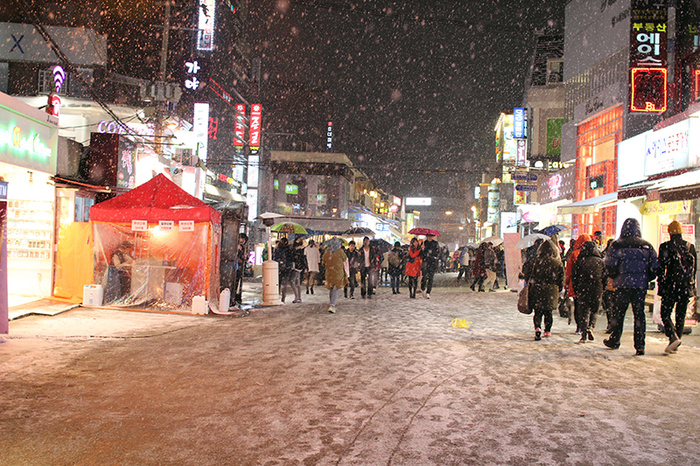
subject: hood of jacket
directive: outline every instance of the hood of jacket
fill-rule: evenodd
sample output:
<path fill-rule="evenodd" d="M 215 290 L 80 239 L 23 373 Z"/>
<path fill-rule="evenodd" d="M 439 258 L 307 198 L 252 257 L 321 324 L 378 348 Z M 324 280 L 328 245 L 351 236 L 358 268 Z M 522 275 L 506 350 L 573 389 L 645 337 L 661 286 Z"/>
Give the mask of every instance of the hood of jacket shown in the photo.
<path fill-rule="evenodd" d="M 641 237 L 641 229 L 640 224 L 638 220 L 634 218 L 629 218 L 625 220 L 621 229 L 620 237 Z"/>
<path fill-rule="evenodd" d="M 584 233 L 579 236 L 575 241 L 573 249 L 574 251 L 581 250 L 585 242 L 593 240 L 589 234 Z"/>
<path fill-rule="evenodd" d="M 586 241 L 583 245 L 579 254 L 579 258 L 583 258 L 592 256 L 601 257 L 595 242 L 593 241 Z"/>
<path fill-rule="evenodd" d="M 537 253 L 539 258 L 552 257 L 559 258 L 560 254 L 558 249 L 551 240 L 547 240 L 542 242 L 538 249 Z"/>

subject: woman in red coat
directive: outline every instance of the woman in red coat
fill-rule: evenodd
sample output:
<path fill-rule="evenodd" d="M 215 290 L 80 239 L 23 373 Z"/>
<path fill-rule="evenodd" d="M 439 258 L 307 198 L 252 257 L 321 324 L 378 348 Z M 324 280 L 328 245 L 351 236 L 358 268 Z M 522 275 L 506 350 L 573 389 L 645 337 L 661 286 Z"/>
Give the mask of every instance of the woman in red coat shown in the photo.
<path fill-rule="evenodd" d="M 418 276 L 420 275 L 422 259 L 422 251 L 418 240 L 414 237 L 411 241 L 408 253 L 408 258 L 405 270 L 405 273 L 408 277 L 410 298 L 416 298 L 416 291 L 418 288 Z"/>

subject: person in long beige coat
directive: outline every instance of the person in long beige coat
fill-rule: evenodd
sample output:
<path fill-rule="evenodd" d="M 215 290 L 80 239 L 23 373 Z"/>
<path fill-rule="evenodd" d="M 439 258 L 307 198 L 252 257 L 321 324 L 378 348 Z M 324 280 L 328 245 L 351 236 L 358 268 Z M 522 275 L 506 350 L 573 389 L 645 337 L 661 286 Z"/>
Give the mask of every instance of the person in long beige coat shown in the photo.
<path fill-rule="evenodd" d="M 345 265 L 347 262 L 347 257 L 345 253 L 341 248 L 341 240 L 336 237 L 331 239 L 330 244 L 323 256 L 322 261 L 325 271 L 325 286 L 329 290 L 330 306 L 328 310 L 331 314 L 336 312 L 336 303 L 339 290 L 344 288 L 348 283 L 347 267 Z"/>

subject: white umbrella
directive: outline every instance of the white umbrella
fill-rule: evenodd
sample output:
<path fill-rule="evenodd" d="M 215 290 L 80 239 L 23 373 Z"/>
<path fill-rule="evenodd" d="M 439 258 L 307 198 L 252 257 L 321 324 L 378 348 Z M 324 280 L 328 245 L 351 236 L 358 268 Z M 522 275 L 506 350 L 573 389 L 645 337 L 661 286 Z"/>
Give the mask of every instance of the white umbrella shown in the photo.
<path fill-rule="evenodd" d="M 497 236 L 491 236 L 482 240 L 481 243 L 490 242 L 493 246 L 497 246 L 503 243 L 503 239 Z"/>
<path fill-rule="evenodd" d="M 515 248 L 518 249 L 524 249 L 533 246 L 538 239 L 549 240 L 549 236 L 543 234 L 537 233 L 533 233 L 522 238 L 516 243 Z"/>

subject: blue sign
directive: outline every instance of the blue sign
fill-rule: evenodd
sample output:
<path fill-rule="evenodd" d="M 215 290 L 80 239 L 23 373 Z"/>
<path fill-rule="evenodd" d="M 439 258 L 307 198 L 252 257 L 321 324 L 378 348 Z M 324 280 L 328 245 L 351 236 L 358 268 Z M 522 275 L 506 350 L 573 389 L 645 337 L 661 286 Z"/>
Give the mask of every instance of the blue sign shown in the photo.
<path fill-rule="evenodd" d="M 539 186 L 535 185 L 517 184 L 519 185 L 515 185 L 515 190 L 518 191 L 537 191 Z"/>
<path fill-rule="evenodd" d="M 0 199 L 6 200 L 7 198 L 8 183 L 4 181 L 0 181 Z"/>
<path fill-rule="evenodd" d="M 513 173 L 512 175 L 512 179 L 518 181 L 537 181 L 538 178 L 536 174 L 520 173 Z"/>
<path fill-rule="evenodd" d="M 514 108 L 514 124 L 513 135 L 514 139 L 525 139 L 525 108 Z"/>

